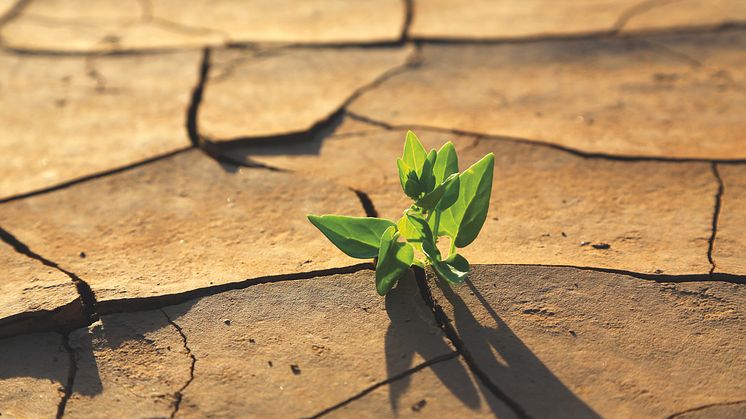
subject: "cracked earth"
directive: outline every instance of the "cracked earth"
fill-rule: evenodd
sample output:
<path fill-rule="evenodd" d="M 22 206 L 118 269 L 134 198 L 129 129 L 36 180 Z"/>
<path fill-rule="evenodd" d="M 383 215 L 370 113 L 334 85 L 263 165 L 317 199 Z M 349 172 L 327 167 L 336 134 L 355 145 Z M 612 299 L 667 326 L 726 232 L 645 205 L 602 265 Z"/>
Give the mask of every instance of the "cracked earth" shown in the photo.
<path fill-rule="evenodd" d="M 741 418 L 746 416 L 746 101 L 746 3 L 736 0 L 471 1 L 450 0 L 292 1 L 51 0 L 0 0 L 0 305 L 0 414 L 3 418 L 122 417 L 560 417 Z M 480 237 L 463 253 L 474 265 L 468 283 L 450 289 L 418 269 L 384 298 L 375 293 L 373 265 L 344 256 L 306 221 L 307 213 L 397 217 L 407 205 L 394 166 L 407 129 L 414 129 L 429 149 L 452 140 L 465 167 L 490 151 L 495 154 L 495 179 L 489 215 Z"/>

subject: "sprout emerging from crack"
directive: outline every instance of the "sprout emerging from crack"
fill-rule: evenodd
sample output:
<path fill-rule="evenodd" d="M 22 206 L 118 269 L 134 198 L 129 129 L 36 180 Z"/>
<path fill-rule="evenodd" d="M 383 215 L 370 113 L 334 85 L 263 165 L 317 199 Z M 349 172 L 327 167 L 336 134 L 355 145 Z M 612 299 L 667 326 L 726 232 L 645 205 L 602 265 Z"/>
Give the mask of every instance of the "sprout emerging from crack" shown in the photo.
<path fill-rule="evenodd" d="M 343 252 L 351 257 L 363 259 L 377 258 L 376 267 L 376 287 L 379 294 L 384 295 L 402 278 L 407 274 L 412 266 L 426 267 L 430 265 L 438 277 L 451 284 L 461 283 L 467 278 L 470 267 L 469 262 L 457 252 L 457 248 L 463 248 L 475 240 L 486 219 L 492 187 L 494 160 L 494 155 L 490 153 L 466 170 L 459 174 L 458 157 L 454 146 L 450 141 L 437 150 L 433 149 L 428 154 L 416 135 L 410 130 L 406 136 L 403 155 L 396 161 L 403 192 L 414 201 L 398 221 L 371 217 L 352 217 L 336 215 L 308 215 L 309 221 Z M 442 238 L 450 239 L 450 248 L 447 255 L 443 255 L 438 247 L 438 241 Z"/>

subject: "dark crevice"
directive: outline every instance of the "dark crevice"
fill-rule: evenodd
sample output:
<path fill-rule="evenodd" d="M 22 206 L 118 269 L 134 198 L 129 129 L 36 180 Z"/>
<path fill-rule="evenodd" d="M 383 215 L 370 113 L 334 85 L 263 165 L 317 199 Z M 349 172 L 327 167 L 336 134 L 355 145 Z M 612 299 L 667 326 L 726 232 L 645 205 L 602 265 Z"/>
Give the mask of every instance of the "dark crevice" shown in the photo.
<path fill-rule="evenodd" d="M 303 280 L 340 274 L 349 274 L 361 271 L 375 269 L 371 263 L 367 262 L 344 267 L 319 270 L 297 273 L 274 275 L 247 279 L 239 281 L 199 288 L 180 293 L 147 297 L 126 298 L 117 300 L 108 300 L 99 302 L 97 308 L 100 315 L 141 311 L 161 308 L 167 306 L 179 304 L 190 300 L 213 295 L 232 290 L 244 289 L 256 285 L 288 281 Z"/>
<path fill-rule="evenodd" d="M 481 141 L 504 141 L 546 147 L 588 159 L 600 159 L 612 161 L 639 162 L 649 161 L 654 162 L 693 163 L 718 163 L 741 164 L 746 163 L 746 158 L 732 159 L 681 158 L 671 157 L 620 155 L 612 155 L 601 153 L 591 153 L 578 150 L 546 141 L 488 134 L 480 132 L 416 124 L 392 124 L 347 110 L 346 115 L 357 121 L 389 130 L 426 130 L 460 136 L 468 136 L 479 137 Z"/>
<path fill-rule="evenodd" d="M 182 328 L 171 319 L 165 311 L 161 309 L 161 311 L 168 321 L 178 332 L 182 339 L 184 348 L 191 360 L 189 376 L 188 380 L 177 391 L 174 395 L 174 404 L 173 402 L 174 409 L 169 417 L 173 419 L 178 412 L 183 398 L 183 393 L 192 382 L 194 379 L 194 374 L 196 362 L 196 358 L 189 347 L 187 337 Z"/>
<path fill-rule="evenodd" d="M 255 168 L 263 168 L 276 171 L 284 170 L 255 162 L 249 159 L 245 160 L 233 158 L 226 151 L 239 147 L 250 145 L 258 146 L 263 145 L 269 145 L 279 147 L 285 145 L 310 141 L 316 138 L 331 135 L 341 123 L 347 112 L 348 105 L 365 93 L 376 88 L 391 78 L 418 66 L 420 62 L 419 55 L 419 49 L 415 48 L 410 56 L 406 58 L 404 63 L 389 69 L 368 83 L 358 88 L 344 100 L 336 110 L 307 129 L 300 131 L 257 137 L 239 137 L 219 140 L 198 135 L 196 121 L 198 101 L 194 101 L 194 114 L 189 116 L 193 123 L 193 128 L 195 135 L 195 141 L 205 154 L 218 161 L 234 165 Z"/>
<path fill-rule="evenodd" d="M 612 27 L 613 34 L 619 33 L 633 17 L 637 16 L 657 7 L 677 2 L 681 0 L 644 0 L 624 10 Z"/>
<path fill-rule="evenodd" d="M 552 41 L 560 42 L 570 40 L 614 38 L 638 38 L 654 36 L 698 34 L 703 33 L 714 33 L 731 30 L 738 30 L 746 28 L 746 24 L 742 22 L 727 22 L 716 26 L 686 26 L 661 29 L 635 31 L 628 33 L 620 34 L 615 30 L 598 31 L 567 34 L 542 35 L 511 38 L 502 37 L 492 38 L 481 38 L 415 37 L 408 36 L 405 40 L 399 39 L 390 41 L 301 43 L 297 42 L 286 43 L 278 42 L 263 43 L 263 45 L 297 49 L 332 48 L 371 48 L 398 47 L 410 42 L 420 45 L 435 44 L 472 45 L 488 44 L 492 45 L 505 44 L 515 44 Z M 0 42 L 0 49 L 5 52 L 21 55 L 82 57 L 91 55 L 100 56 L 133 55 L 153 55 L 195 50 L 193 47 L 168 47 L 141 49 L 134 48 L 103 51 L 67 51 L 40 49 L 33 49 L 10 47 Z M 215 47 L 234 48 L 255 48 L 258 42 L 246 41 L 229 41 Z"/>
<path fill-rule="evenodd" d="M 454 352 L 439 356 L 424 362 L 412 368 L 384 380 L 376 383 L 351 397 L 314 415 L 309 417 L 311 419 L 319 418 L 328 414 L 350 403 L 363 397 L 377 389 L 383 386 L 388 385 L 394 382 L 411 375 L 421 370 L 432 366 L 439 363 L 448 361 L 458 357 L 459 353 L 457 352 Z"/>
<path fill-rule="evenodd" d="M 712 223 L 711 235 L 708 241 L 708 252 L 707 254 L 708 260 L 711 266 L 709 274 L 713 275 L 716 268 L 716 264 L 714 260 L 713 252 L 717 233 L 718 224 L 722 203 L 722 199 L 724 192 L 724 184 L 718 170 L 717 164 L 713 162 L 711 165 L 712 172 L 717 182 L 718 187 L 715 199 Z"/>
<path fill-rule="evenodd" d="M 746 284 L 746 275 L 738 275 L 722 273 L 684 274 L 679 275 L 657 274 L 652 274 L 636 272 L 618 269 L 568 265 L 523 264 L 488 264 L 491 266 L 530 266 L 556 268 L 571 268 L 581 270 L 624 275 L 640 279 L 663 283 L 710 282 L 722 282 L 740 284 Z"/>
<path fill-rule="evenodd" d="M 704 33 L 715 33 L 746 28 L 746 24 L 742 22 L 726 22 L 720 25 L 686 26 L 628 32 L 623 34 L 614 29 L 607 30 L 561 34 L 555 34 L 517 37 L 469 38 L 426 36 L 414 36 L 409 38 L 409 42 L 414 42 L 419 45 L 488 45 L 521 44 L 545 42 L 559 42 L 581 40 L 620 39 L 636 39 L 657 36 L 680 35 L 696 35 Z"/>
<path fill-rule="evenodd" d="M 719 406 L 730 406 L 734 405 L 745 404 L 746 400 L 738 400 L 740 401 L 725 402 L 708 404 L 706 405 L 700 406 L 675 413 L 667 417 L 667 419 L 673 419 L 680 416 L 690 413 L 700 411 Z"/>
<path fill-rule="evenodd" d="M 4 14 L 0 16 L 0 28 L 6 23 L 15 18 L 22 12 L 25 7 L 29 4 L 30 0 L 18 0 L 13 7 L 12 7 Z"/>
<path fill-rule="evenodd" d="M 95 296 L 89 285 L 75 274 L 60 267 L 57 263 L 53 262 L 34 252 L 26 245 L 21 242 L 9 232 L 0 227 L 0 239 L 4 242 L 12 247 L 18 253 L 35 260 L 47 266 L 57 270 L 68 276 L 74 284 L 79 295 L 82 308 L 82 319 L 77 319 L 70 324 L 60 324 L 60 330 L 64 333 L 79 327 L 90 324 L 99 318 Z"/>
<path fill-rule="evenodd" d="M 404 20 L 402 28 L 401 36 L 400 41 L 403 45 L 409 38 L 409 32 L 414 14 L 414 0 L 402 0 L 404 9 Z"/>
<path fill-rule="evenodd" d="M 56 414 L 56 419 L 61 419 L 64 415 L 67 403 L 72 395 L 74 387 L 75 380 L 77 373 L 77 355 L 74 349 L 70 346 L 69 339 L 69 333 L 66 333 L 62 338 L 62 346 L 68 354 L 69 362 L 67 382 L 63 386 L 63 394 L 58 406 Z"/>
<path fill-rule="evenodd" d="M 372 201 L 368 195 L 364 192 L 360 190 L 351 189 L 357 196 L 360 201 L 363 208 L 365 212 L 367 217 L 378 217 L 378 213 Z"/>
<path fill-rule="evenodd" d="M 476 361 L 468 350 L 455 329 L 452 325 L 450 320 L 445 312 L 433 297 L 429 287 L 426 273 L 424 269 L 417 267 L 413 267 L 415 277 L 420 293 L 425 303 L 432 312 L 439 327 L 457 350 L 462 355 L 464 360 L 471 371 L 493 395 L 507 405 L 519 419 L 526 419 L 530 418 L 524 408 L 511 398 L 496 385 L 489 377 L 486 373 L 479 368 Z"/>
<path fill-rule="evenodd" d="M 1 204 L 27 198 L 67 188 L 72 186 L 126 171 L 158 161 L 172 157 L 187 151 L 192 147 L 185 147 L 140 161 L 116 168 L 73 179 L 59 184 L 44 188 L 11 196 L 0 199 Z"/>
<path fill-rule="evenodd" d="M 199 107 L 202 100 L 202 97 L 210 65 L 210 48 L 203 48 L 202 60 L 199 69 L 199 74 L 197 83 L 192 92 L 191 100 L 187 110 L 186 121 L 186 127 L 188 135 L 193 147 L 199 147 L 200 143 L 200 139 L 197 124 L 197 119 Z"/>

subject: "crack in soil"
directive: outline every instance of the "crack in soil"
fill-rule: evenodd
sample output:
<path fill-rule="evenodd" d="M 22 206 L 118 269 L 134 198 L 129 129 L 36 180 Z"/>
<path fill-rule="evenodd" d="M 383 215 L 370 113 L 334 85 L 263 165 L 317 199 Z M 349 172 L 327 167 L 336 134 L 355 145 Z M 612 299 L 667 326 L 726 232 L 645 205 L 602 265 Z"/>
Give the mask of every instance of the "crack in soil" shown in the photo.
<path fill-rule="evenodd" d="M 0 16 L 0 28 L 5 24 L 10 21 L 17 17 L 29 3 L 31 0 L 18 0 L 6 13 Z M 1 38 L 0 41 L 1 44 Z"/>
<path fill-rule="evenodd" d="M 169 417 L 173 419 L 178 412 L 183 398 L 183 393 L 187 387 L 191 384 L 194 379 L 194 373 L 197 360 L 195 356 L 192 352 L 189 346 L 187 337 L 182 328 L 170 318 L 164 310 L 160 309 L 161 313 L 165 316 L 168 321 L 177 331 L 180 335 L 183 342 L 183 346 L 191 360 L 190 370 L 188 379 L 177 391 L 174 395 L 174 409 Z"/>
<path fill-rule="evenodd" d="M 59 402 L 56 414 L 56 419 L 61 419 L 64 415 L 67 403 L 72 395 L 75 380 L 77 373 L 77 357 L 76 353 L 69 344 L 69 333 L 63 334 L 63 341 L 62 346 L 68 354 L 69 360 L 69 366 L 67 382 L 63 386 L 63 396 Z"/>
<path fill-rule="evenodd" d="M 545 147 L 571 154 L 586 159 L 600 159 L 612 161 L 639 162 L 646 161 L 668 163 L 715 163 L 746 164 L 746 159 L 731 159 L 682 158 L 668 157 L 621 155 L 612 155 L 601 153 L 591 153 L 556 144 L 541 140 L 497 135 L 480 132 L 418 124 L 392 124 L 347 110 L 346 115 L 357 121 L 388 130 L 426 130 L 458 136 L 467 136 L 478 137 L 482 140 L 495 141 L 504 141 Z"/>
<path fill-rule="evenodd" d="M 414 0 L 403 0 L 404 14 L 405 12 L 404 19 L 400 40 L 399 42 L 403 44 L 406 43 L 409 38 L 409 32 L 414 14 Z"/>
<path fill-rule="evenodd" d="M 721 406 L 725 406 L 736 405 L 746 403 L 746 400 L 740 400 L 736 401 L 716 403 L 700 406 L 675 413 L 667 417 L 667 419 L 673 419 L 679 416 L 689 413 L 693 412 L 707 409 L 712 407 Z"/>
<path fill-rule="evenodd" d="M 296 273 L 267 276 L 247 279 L 240 281 L 194 289 L 180 293 L 146 297 L 126 298 L 118 300 L 106 300 L 98 303 L 98 312 L 103 315 L 158 309 L 163 307 L 182 303 L 190 300 L 209 296 L 232 290 L 244 289 L 255 285 L 288 281 L 303 280 L 340 274 L 350 274 L 365 270 L 374 270 L 373 265 L 368 262 L 343 267 Z"/>
<path fill-rule="evenodd" d="M 615 34 L 620 33 L 627 24 L 633 17 L 637 16 L 657 7 L 682 1 L 680 0 L 644 0 L 634 5 L 623 11 L 617 20 L 612 26 L 611 32 Z"/>
<path fill-rule="evenodd" d="M 717 232 L 718 224 L 722 203 L 722 199 L 724 192 L 724 184 L 718 170 L 717 164 L 714 161 L 711 165 L 712 172 L 718 184 L 718 189 L 716 194 L 713 214 L 711 235 L 708 241 L 708 250 L 707 254 L 708 260 L 711 266 L 709 273 L 713 276 L 716 266 L 713 255 L 714 248 Z"/>
<path fill-rule="evenodd" d="M 187 109 L 186 118 L 186 127 L 187 133 L 193 147 L 200 147 L 200 138 L 197 125 L 197 120 L 199 108 L 201 102 L 206 81 L 210 66 L 210 58 L 211 50 L 208 48 L 204 48 L 199 69 L 199 75 L 197 83 L 192 92 L 190 103 Z"/>
<path fill-rule="evenodd" d="M 417 267 L 413 267 L 416 281 L 422 298 L 435 317 L 436 323 L 463 358 L 470 370 L 492 394 L 508 406 L 519 419 L 530 419 L 524 408 L 502 391 L 495 383 L 491 381 L 488 375 L 478 367 L 477 362 L 466 348 L 465 344 L 461 339 L 444 310 L 442 308 L 433 297 L 432 293 L 428 284 L 427 274 L 424 269 Z"/>
<path fill-rule="evenodd" d="M 308 417 L 308 419 L 314 419 L 322 417 L 348 404 L 365 396 L 380 387 L 387 385 L 411 375 L 421 370 L 432 366 L 439 363 L 451 360 L 459 356 L 458 352 L 454 351 L 454 352 L 436 357 L 415 366 L 407 370 L 374 384 L 353 396 L 322 411 L 312 416 Z"/>
<path fill-rule="evenodd" d="M 75 328 L 82 327 L 83 323 L 86 325 L 90 324 L 99 318 L 95 296 L 89 285 L 75 274 L 62 268 L 56 263 L 34 252 L 9 232 L 0 227 L 0 240 L 11 246 L 18 253 L 35 260 L 47 266 L 57 270 L 63 273 L 69 277 L 75 286 L 82 306 L 82 319 L 77 319 L 70 325 L 58 325 L 66 332 Z M 66 326 L 73 328 L 68 330 Z"/>
<path fill-rule="evenodd" d="M 60 183 L 55 185 L 3 198 L 0 198 L 0 204 L 6 203 L 68 188 L 72 186 L 126 171 L 175 156 L 181 153 L 191 150 L 193 147 L 185 147 L 163 154 L 158 155 L 147 159 L 108 170 L 91 174 Z"/>

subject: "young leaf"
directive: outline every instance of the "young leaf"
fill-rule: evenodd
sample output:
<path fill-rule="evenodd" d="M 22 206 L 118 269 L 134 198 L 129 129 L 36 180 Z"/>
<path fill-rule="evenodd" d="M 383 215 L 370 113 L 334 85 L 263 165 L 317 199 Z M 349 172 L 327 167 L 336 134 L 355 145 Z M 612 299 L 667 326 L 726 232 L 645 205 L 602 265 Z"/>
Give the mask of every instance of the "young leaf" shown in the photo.
<path fill-rule="evenodd" d="M 402 189 L 402 190 L 406 190 L 406 183 L 409 173 L 413 170 L 401 159 L 397 159 L 397 164 L 398 172 Z"/>
<path fill-rule="evenodd" d="M 475 239 L 486 219 L 492 187 L 494 162 L 494 155 L 490 153 L 459 175 L 459 193 L 458 198 L 454 204 L 442 214 L 440 228 L 444 232 L 455 239 L 455 246 L 461 248 L 467 246 Z"/>
<path fill-rule="evenodd" d="M 366 217 L 352 217 L 333 215 L 318 216 L 314 215 L 308 215 L 309 221 L 315 226 L 334 244 L 341 250 L 348 255 L 355 258 L 366 259 L 374 258 L 378 255 L 381 236 L 387 228 L 394 226 L 392 221 L 378 218 Z"/>
<path fill-rule="evenodd" d="M 470 266 L 468 261 L 462 256 L 458 254 L 454 254 L 444 261 L 434 261 L 432 265 L 437 276 L 448 283 L 455 284 L 463 283 L 468 276 Z"/>
<path fill-rule="evenodd" d="M 421 175 L 423 166 L 427 156 L 425 149 L 416 135 L 410 130 L 406 135 L 404 150 L 402 158 L 403 162 L 413 170 L 420 176 Z"/>
<path fill-rule="evenodd" d="M 458 197 L 458 174 L 453 174 L 444 182 L 438 185 L 434 190 L 423 197 L 423 198 L 416 202 L 416 205 L 427 210 L 431 210 L 437 207 L 442 210 L 441 203 L 446 208 L 452 205 Z M 443 201 L 447 191 L 449 193 L 447 207 Z M 455 182 L 455 188 L 453 187 Z"/>
<path fill-rule="evenodd" d="M 413 262 L 414 254 L 412 246 L 407 243 L 402 243 L 397 241 L 399 235 L 396 231 L 396 227 L 392 226 L 385 230 L 381 237 L 376 268 L 376 288 L 379 295 L 385 295 L 407 271 Z"/>
<path fill-rule="evenodd" d="M 442 184 L 444 187 L 444 193 L 441 199 L 438 203 L 436 207 L 438 210 L 442 211 L 451 207 L 455 203 L 459 196 L 460 180 L 458 173 L 450 174 Z"/>
<path fill-rule="evenodd" d="M 431 229 L 427 221 L 417 216 L 407 212 L 405 215 L 407 217 L 409 224 L 414 232 L 414 235 L 419 238 L 422 246 L 422 250 L 428 258 L 434 261 L 440 259 L 440 253 L 435 243 L 435 239 Z"/>
<path fill-rule="evenodd" d="M 444 145 L 441 148 L 437 153 L 437 159 L 433 167 L 433 171 L 436 180 L 436 184 L 442 184 L 447 178 L 453 174 L 458 173 L 458 157 L 453 143 L 449 141 Z"/>
<path fill-rule="evenodd" d="M 429 152 L 423 165 L 422 171 L 419 177 L 420 183 L 424 192 L 427 193 L 433 191 L 436 185 L 435 177 L 433 173 L 433 168 L 436 163 L 437 153 L 434 149 Z"/>

